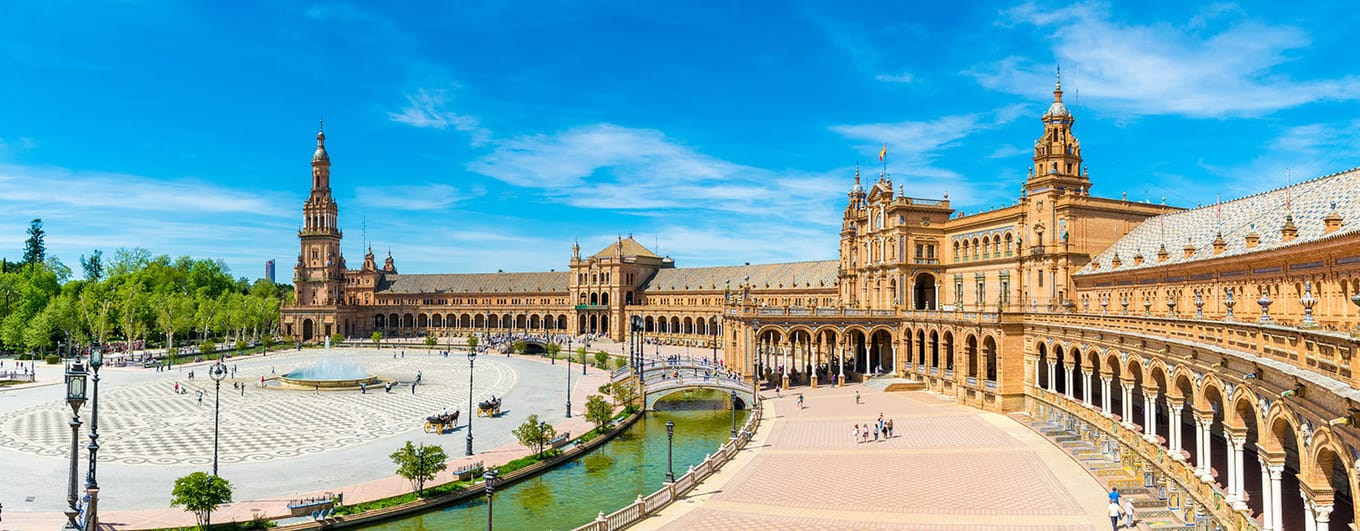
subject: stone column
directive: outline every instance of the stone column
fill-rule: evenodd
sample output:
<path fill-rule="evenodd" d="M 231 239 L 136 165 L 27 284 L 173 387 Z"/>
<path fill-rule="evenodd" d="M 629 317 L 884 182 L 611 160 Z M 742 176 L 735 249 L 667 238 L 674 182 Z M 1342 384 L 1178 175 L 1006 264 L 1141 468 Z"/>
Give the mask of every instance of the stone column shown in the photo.
<path fill-rule="evenodd" d="M 1315 504 L 1309 499 L 1305 491 L 1300 490 L 1300 496 L 1304 501 L 1304 525 L 1305 531 L 1317 531 L 1317 528 L 1315 514 Z"/>
<path fill-rule="evenodd" d="M 1183 457 L 1182 453 L 1183 447 L 1182 443 L 1183 427 L 1181 423 L 1182 419 L 1183 404 L 1176 403 L 1168 401 L 1170 416 L 1168 420 L 1168 444 L 1174 460 L 1181 461 Z"/>
<path fill-rule="evenodd" d="M 1107 416 L 1111 415 L 1111 403 L 1112 405 L 1111 389 L 1112 377 L 1106 376 L 1101 376 L 1102 396 L 1102 402 L 1101 406 L 1103 414 Z"/>
<path fill-rule="evenodd" d="M 1274 505 L 1274 498 L 1271 479 L 1272 475 L 1269 468 L 1268 464 L 1263 457 L 1258 454 L 1258 463 L 1260 464 L 1262 492 L 1262 531 L 1278 531 L 1274 526 L 1273 516 L 1277 510 Z"/>
<path fill-rule="evenodd" d="M 896 344 L 891 345 L 891 350 L 892 364 L 891 373 L 894 378 L 899 376 L 899 369 L 897 355 L 897 351 Z"/>
<path fill-rule="evenodd" d="M 1073 391 L 1072 380 L 1073 366 L 1065 364 L 1064 379 L 1064 395 L 1069 399 L 1073 399 Z"/>
<path fill-rule="evenodd" d="M 788 390 L 790 383 L 790 376 L 789 378 L 791 368 L 790 361 L 790 352 L 793 348 L 788 343 L 780 347 L 782 354 L 782 375 L 781 382 L 783 390 Z"/>
<path fill-rule="evenodd" d="M 1048 383 L 1047 390 L 1051 392 L 1056 391 L 1056 363 L 1050 359 L 1047 363 L 1047 373 L 1048 377 L 1047 379 Z"/>
<path fill-rule="evenodd" d="M 1199 426 L 1199 439 L 1202 450 L 1199 461 L 1201 477 L 1205 482 L 1212 482 L 1211 467 L 1211 430 L 1213 418 L 1201 418 L 1197 416 L 1196 419 Z"/>
<path fill-rule="evenodd" d="M 1320 531 L 1325 531 L 1329 528 L 1330 520 L 1330 515 L 1333 510 L 1333 504 L 1319 504 L 1315 503 L 1311 505 L 1316 516 L 1315 519 L 1316 528 Z"/>
<path fill-rule="evenodd" d="M 1131 418 L 1133 414 L 1133 403 L 1132 393 L 1134 385 L 1131 383 L 1124 383 L 1121 379 L 1122 399 L 1122 409 L 1121 413 L 1122 419 L 1122 424 L 1127 428 L 1132 428 L 1133 423 Z"/>
<path fill-rule="evenodd" d="M 1284 468 L 1284 464 L 1268 466 L 1270 477 L 1271 501 L 1272 528 L 1277 531 L 1284 531 L 1282 524 L 1282 486 L 1281 481 Z"/>
<path fill-rule="evenodd" d="M 1229 439 L 1230 448 L 1232 449 L 1232 454 L 1230 458 L 1230 467 L 1233 471 L 1233 485 L 1232 490 L 1236 497 L 1236 500 L 1233 504 L 1234 508 L 1239 510 L 1247 508 L 1245 497 L 1245 480 L 1244 453 L 1246 441 L 1246 436 L 1234 436 Z"/>
<path fill-rule="evenodd" d="M 1156 444 L 1158 438 L 1156 428 L 1157 415 L 1156 402 L 1158 395 L 1155 391 L 1149 393 L 1145 388 L 1143 392 L 1145 417 L 1144 421 L 1145 425 L 1145 439 Z"/>
<path fill-rule="evenodd" d="M 1089 405 L 1091 402 L 1090 398 L 1091 394 L 1091 390 L 1090 379 L 1087 375 L 1086 371 L 1082 370 L 1077 370 L 1077 376 L 1083 384 L 1081 401 Z"/>
<path fill-rule="evenodd" d="M 837 387 L 841 387 L 844 386 L 845 375 L 844 374 L 844 359 L 846 348 L 842 343 L 841 350 L 841 355 L 838 361 L 838 368 Z"/>
<path fill-rule="evenodd" d="M 1233 437 L 1226 437 L 1227 443 L 1227 469 L 1226 496 L 1225 500 L 1232 505 L 1236 505 L 1240 500 L 1239 492 L 1237 491 L 1238 469 L 1239 464 L 1237 460 L 1241 455 L 1240 450 L 1237 445 L 1237 438 Z"/>
<path fill-rule="evenodd" d="M 821 363 L 822 355 L 823 340 L 816 341 L 814 345 L 809 345 L 809 349 L 814 349 L 813 355 L 814 359 L 813 364 L 813 370 L 809 376 L 809 380 L 811 388 L 818 388 L 818 369 Z"/>

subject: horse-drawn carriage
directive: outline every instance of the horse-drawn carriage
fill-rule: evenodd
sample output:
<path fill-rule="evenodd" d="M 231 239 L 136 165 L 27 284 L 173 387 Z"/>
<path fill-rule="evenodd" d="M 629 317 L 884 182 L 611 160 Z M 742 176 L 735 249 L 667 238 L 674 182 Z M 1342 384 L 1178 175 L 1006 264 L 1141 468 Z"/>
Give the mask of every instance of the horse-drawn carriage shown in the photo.
<path fill-rule="evenodd" d="M 423 429 L 427 433 L 434 433 L 441 434 L 447 431 L 450 431 L 456 427 L 459 416 L 459 411 L 455 410 L 452 414 L 443 414 L 428 416 Z"/>
<path fill-rule="evenodd" d="M 501 399 L 493 397 L 492 399 L 484 401 L 478 403 L 478 416 L 494 417 L 500 414 L 501 403 Z"/>

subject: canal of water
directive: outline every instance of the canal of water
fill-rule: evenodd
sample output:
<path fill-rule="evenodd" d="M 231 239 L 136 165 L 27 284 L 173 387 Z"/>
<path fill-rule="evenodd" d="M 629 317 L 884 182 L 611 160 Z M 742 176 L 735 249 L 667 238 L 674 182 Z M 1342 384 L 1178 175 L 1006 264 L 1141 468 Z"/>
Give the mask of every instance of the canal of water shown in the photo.
<path fill-rule="evenodd" d="M 731 410 L 652 412 L 600 448 L 537 476 L 496 491 L 493 509 L 495 529 L 525 529 L 561 530 L 574 528 L 593 520 L 601 510 L 607 514 L 634 502 L 639 493 L 646 495 L 658 490 L 664 482 L 667 464 L 667 437 L 665 424 L 668 419 L 675 422 L 673 465 L 677 478 L 717 449 L 728 439 L 731 427 Z M 440 510 L 364 528 L 371 530 L 396 531 L 470 529 L 485 528 L 487 516 L 486 499 L 483 495 Z M 737 427 L 745 422 L 748 411 L 738 410 Z"/>

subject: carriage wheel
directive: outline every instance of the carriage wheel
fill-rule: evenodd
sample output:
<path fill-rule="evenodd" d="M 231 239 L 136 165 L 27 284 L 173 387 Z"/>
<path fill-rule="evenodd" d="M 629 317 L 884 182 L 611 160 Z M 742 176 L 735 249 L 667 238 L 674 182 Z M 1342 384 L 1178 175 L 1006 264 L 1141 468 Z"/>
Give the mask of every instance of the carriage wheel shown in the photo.
<path fill-rule="evenodd" d="M 427 421 L 424 426 L 424 431 L 427 433 L 433 433 L 432 429 L 435 425 Z"/>

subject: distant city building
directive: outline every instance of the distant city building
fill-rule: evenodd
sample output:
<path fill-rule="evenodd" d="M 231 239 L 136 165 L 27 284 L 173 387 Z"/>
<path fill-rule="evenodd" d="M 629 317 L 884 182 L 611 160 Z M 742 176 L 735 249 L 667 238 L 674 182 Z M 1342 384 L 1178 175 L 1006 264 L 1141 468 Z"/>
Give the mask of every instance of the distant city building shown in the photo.
<path fill-rule="evenodd" d="M 276 272 L 275 265 L 276 265 L 275 260 L 271 259 L 265 262 L 265 278 L 271 283 L 275 283 L 275 276 Z"/>
<path fill-rule="evenodd" d="M 1323 529 L 1356 521 L 1352 488 L 1360 461 L 1357 354 L 1360 345 L 1360 170 L 1345 171 L 1213 206 L 1190 210 L 1091 195 L 1092 184 L 1059 81 L 1034 148 L 1033 163 L 1013 203 L 998 209 L 964 214 L 951 209 L 949 198 L 915 199 L 883 173 L 866 187 L 857 169 L 843 215 L 838 260 L 680 269 L 627 236 L 586 257 L 574 243 L 566 272 L 398 274 L 390 252 L 381 268 L 368 248 L 360 269 L 347 269 L 329 184 L 330 161 L 319 132 L 295 272 L 295 303 L 282 309 L 282 332 L 311 342 L 335 333 L 362 338 L 377 330 L 389 338 L 486 334 L 598 335 L 623 340 L 631 317 L 640 316 L 647 341 L 721 348 L 720 361 L 727 370 L 773 385 L 813 387 L 886 375 L 900 377 L 957 402 L 996 412 L 1016 412 L 1076 432 L 1106 453 L 1123 454 L 1130 485 L 1156 482 L 1186 514 L 1205 514 L 1220 528 Z"/>

